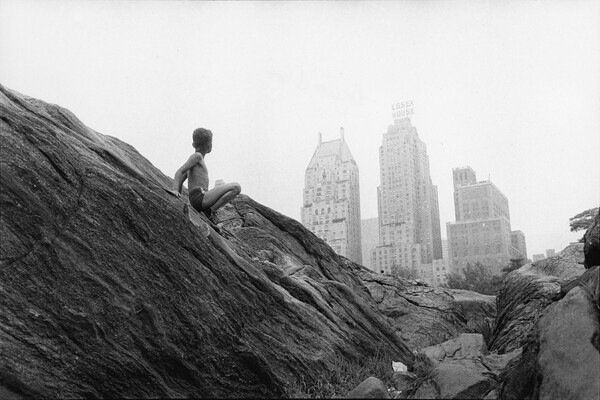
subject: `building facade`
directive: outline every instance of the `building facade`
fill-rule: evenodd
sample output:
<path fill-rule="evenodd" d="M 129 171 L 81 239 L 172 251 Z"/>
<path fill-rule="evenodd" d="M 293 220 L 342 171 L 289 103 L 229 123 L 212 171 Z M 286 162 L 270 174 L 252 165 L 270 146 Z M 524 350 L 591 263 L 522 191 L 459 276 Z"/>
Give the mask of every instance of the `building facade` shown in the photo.
<path fill-rule="evenodd" d="M 376 271 L 371 259 L 370 255 L 375 248 L 379 245 L 379 225 L 378 218 L 371 218 L 367 219 L 363 219 L 361 222 L 361 233 L 363 261 L 363 265 L 371 270 Z"/>
<path fill-rule="evenodd" d="M 447 275 L 449 272 L 449 267 L 447 261 L 443 259 L 435 259 L 429 264 L 421 264 L 419 271 L 419 275 L 420 279 L 424 281 L 431 286 L 436 287 L 447 283 Z"/>
<path fill-rule="evenodd" d="M 331 141 L 323 142 L 319 132 L 318 145 L 305 172 L 305 183 L 303 195 L 303 205 L 301 211 L 301 223 L 331 246 L 333 250 L 355 262 L 362 264 L 359 176 L 358 167 L 345 141 L 343 128 L 340 128 L 340 139 Z"/>
<path fill-rule="evenodd" d="M 492 268 L 493 273 L 499 274 L 502 268 L 508 265 L 511 259 L 524 254 L 526 259 L 525 235 L 520 231 L 511 232 L 511 226 L 508 199 L 490 180 L 477 182 L 475 172 L 472 168 L 468 167 L 453 168 L 453 174 L 455 209 L 456 222 L 447 224 L 448 249 L 450 269 L 455 273 L 466 267 L 467 263 L 472 264 L 479 263 Z"/>
<path fill-rule="evenodd" d="M 383 136 L 383 142 L 379 150 L 380 168 L 380 185 L 377 190 L 379 223 L 379 245 L 372 251 L 371 258 L 376 271 L 393 274 L 400 268 L 418 271 L 421 264 L 431 264 L 433 260 L 442 259 L 442 251 L 437 188 L 431 182 L 426 145 L 418 136 L 416 129 L 411 123 L 409 118 L 396 119 Z"/>
<path fill-rule="evenodd" d="M 522 231 L 511 231 L 511 239 L 512 247 L 515 253 L 510 255 L 513 258 L 520 258 L 527 259 L 527 252 L 526 245 L 525 236 Z"/>

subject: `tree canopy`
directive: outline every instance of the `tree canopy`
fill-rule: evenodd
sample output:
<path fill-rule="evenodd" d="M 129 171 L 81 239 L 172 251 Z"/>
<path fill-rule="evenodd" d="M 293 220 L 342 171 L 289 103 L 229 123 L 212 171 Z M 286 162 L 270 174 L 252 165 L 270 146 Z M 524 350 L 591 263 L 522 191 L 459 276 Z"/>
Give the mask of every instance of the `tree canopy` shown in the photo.
<path fill-rule="evenodd" d="M 580 213 L 569 219 L 570 231 L 574 232 L 582 230 L 587 230 L 593 223 L 595 217 L 599 211 L 599 207 L 595 207 L 584 211 Z"/>

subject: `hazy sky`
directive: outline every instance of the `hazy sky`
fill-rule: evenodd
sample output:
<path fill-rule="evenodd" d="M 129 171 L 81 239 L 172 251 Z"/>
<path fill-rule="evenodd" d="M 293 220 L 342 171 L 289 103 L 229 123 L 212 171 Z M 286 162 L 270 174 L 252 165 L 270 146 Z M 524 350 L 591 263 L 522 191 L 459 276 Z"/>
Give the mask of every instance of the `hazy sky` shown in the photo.
<path fill-rule="evenodd" d="M 442 237 L 446 237 L 446 222 L 454 221 L 451 168 L 468 165 L 478 173 L 478 180 L 490 179 L 509 199 L 512 229 L 525 232 L 529 257 L 553 247 L 558 251 L 582 235 L 569 232 L 568 219 L 580 211 L 599 205 L 600 201 L 600 1 L 338 1 L 330 2 L 16 1 L 0 0 L 0 83 L 18 92 L 69 108 L 89 127 L 129 143 L 170 177 L 192 152 L 191 133 L 195 127 L 207 127 L 214 132 L 214 150 L 206 159 L 212 180 L 240 181 L 244 192 L 258 201 L 296 219 L 300 219 L 304 173 L 317 144 L 318 131 L 326 141 L 339 138 L 339 127 L 345 127 L 345 138 L 360 169 L 362 218 L 377 217 L 376 188 L 379 184 L 378 150 L 388 125 L 392 123 L 392 103 L 413 99 L 416 111 L 412 121 L 428 149 L 432 181 L 438 186 Z"/>

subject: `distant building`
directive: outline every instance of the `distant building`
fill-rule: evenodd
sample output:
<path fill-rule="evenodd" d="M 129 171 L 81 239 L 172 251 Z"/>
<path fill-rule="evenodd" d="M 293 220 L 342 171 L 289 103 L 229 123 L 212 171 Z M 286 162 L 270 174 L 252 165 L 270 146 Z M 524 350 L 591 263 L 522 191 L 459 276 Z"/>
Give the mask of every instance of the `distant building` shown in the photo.
<path fill-rule="evenodd" d="M 468 167 L 453 168 L 453 174 L 455 209 L 456 222 L 447 224 L 447 232 L 450 269 L 455 273 L 465 268 L 467 264 L 474 264 L 478 262 L 485 266 L 491 267 L 493 273 L 499 274 L 502 268 L 508 265 L 511 258 L 526 251 L 525 246 L 525 236 L 519 231 L 511 231 L 510 217 L 508 199 L 490 180 L 477 182 L 475 172 L 472 168 Z M 513 237 L 516 242 L 521 247 L 514 247 L 513 242 Z"/>
<path fill-rule="evenodd" d="M 379 151 L 381 184 L 378 188 L 379 244 L 371 254 L 372 262 L 378 272 L 394 274 L 401 268 L 418 271 L 421 264 L 430 264 L 435 260 L 442 259 L 442 251 L 437 188 L 431 182 L 426 145 L 418 136 L 416 129 L 411 123 L 409 118 L 395 119 L 394 125 L 389 125 L 387 133 L 383 133 L 383 141 Z"/>
<path fill-rule="evenodd" d="M 533 262 L 536 262 L 545 259 L 545 255 L 543 254 L 533 254 L 532 256 Z"/>
<path fill-rule="evenodd" d="M 340 128 L 340 139 L 331 141 L 323 142 L 321 132 L 318 138 L 318 145 L 305 172 L 305 183 L 301 213 L 302 224 L 331 246 L 334 251 L 362 265 L 361 238 L 361 228 L 359 186 L 359 169 L 344 139 L 344 129 Z"/>
<path fill-rule="evenodd" d="M 421 280 L 423 280 L 430 285 L 436 287 L 447 283 L 447 275 L 450 271 L 447 261 L 442 259 L 437 260 L 433 260 L 431 264 L 421 264 L 419 271 L 419 275 Z"/>
<path fill-rule="evenodd" d="M 527 251 L 526 246 L 525 235 L 520 231 L 511 231 L 511 241 L 513 252 L 513 254 L 511 254 L 511 258 L 520 258 L 527 259 Z"/>
<path fill-rule="evenodd" d="M 547 249 L 546 252 L 546 258 L 548 258 L 556 255 L 555 249 Z"/>
<path fill-rule="evenodd" d="M 379 242 L 379 225 L 378 218 L 371 218 L 367 219 L 363 219 L 361 222 L 361 233 L 363 261 L 363 265 L 371 270 L 375 271 L 370 255 L 374 249 L 378 246 Z"/>
<path fill-rule="evenodd" d="M 448 241 L 447 239 L 443 239 L 442 242 L 442 259 L 447 260 L 445 261 L 449 260 L 448 253 Z"/>

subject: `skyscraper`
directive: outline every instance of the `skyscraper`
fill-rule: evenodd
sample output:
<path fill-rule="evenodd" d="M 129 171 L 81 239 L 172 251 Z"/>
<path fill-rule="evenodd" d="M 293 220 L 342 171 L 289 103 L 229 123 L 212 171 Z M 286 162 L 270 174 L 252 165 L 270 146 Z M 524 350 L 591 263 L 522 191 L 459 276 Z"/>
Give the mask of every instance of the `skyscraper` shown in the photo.
<path fill-rule="evenodd" d="M 511 232 L 511 238 L 512 246 L 515 252 L 514 254 L 511 254 L 511 258 L 520 258 L 527 259 L 527 252 L 526 245 L 525 236 L 522 231 L 517 230 Z"/>
<path fill-rule="evenodd" d="M 394 274 L 400 268 L 414 269 L 418 271 L 421 264 L 431 264 L 434 259 L 441 259 L 442 255 L 437 188 L 431 182 L 428 157 L 425 143 L 419 138 L 416 128 L 412 125 L 409 117 L 397 119 L 383 135 L 383 140 L 379 155 L 381 184 L 378 188 L 379 245 L 372 253 L 372 262 L 377 271 Z"/>
<path fill-rule="evenodd" d="M 334 251 L 358 263 L 362 263 L 359 176 L 358 167 L 345 141 L 343 128 L 340 128 L 340 139 L 326 142 L 322 142 L 322 134 L 319 132 L 318 145 L 305 172 L 305 183 L 301 213 L 302 224 L 330 245 Z"/>
<path fill-rule="evenodd" d="M 502 268 L 508 265 L 511 258 L 516 258 L 525 251 L 525 235 L 519 231 L 512 232 L 511 227 L 508 200 L 504 194 L 490 181 L 477 182 L 475 172 L 472 168 L 467 166 L 453 169 L 454 193 L 456 222 L 447 224 L 447 232 L 449 247 L 450 268 L 453 272 L 457 272 L 461 269 L 465 268 L 467 263 L 473 264 L 479 262 L 484 265 L 493 268 L 493 272 L 499 274 Z"/>
<path fill-rule="evenodd" d="M 371 256 L 370 256 L 374 248 L 376 248 L 379 244 L 379 224 L 377 218 L 370 218 L 368 219 L 363 219 L 361 222 L 361 237 L 362 243 L 363 265 L 368 268 L 376 272 L 376 270 L 372 263 Z"/>

